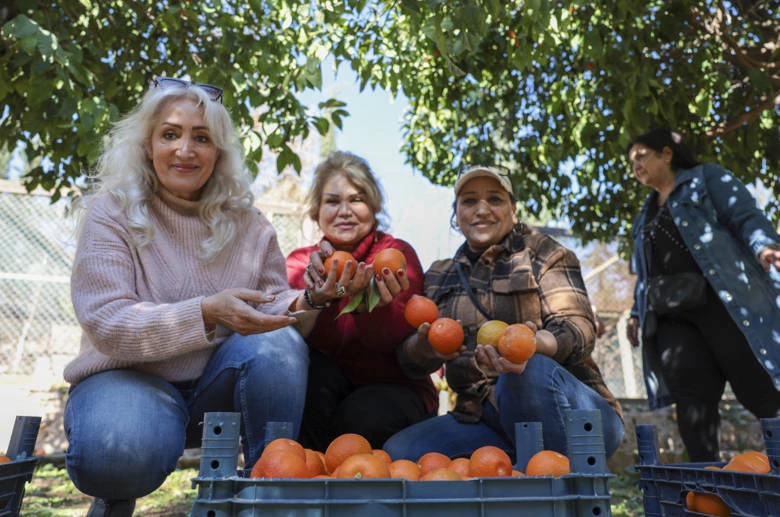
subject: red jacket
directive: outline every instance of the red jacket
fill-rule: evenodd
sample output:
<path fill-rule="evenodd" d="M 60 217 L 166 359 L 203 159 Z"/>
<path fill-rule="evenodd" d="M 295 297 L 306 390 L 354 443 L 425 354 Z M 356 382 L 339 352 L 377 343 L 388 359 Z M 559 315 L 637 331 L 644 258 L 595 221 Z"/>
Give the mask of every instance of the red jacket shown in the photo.
<path fill-rule="evenodd" d="M 349 313 L 337 316 L 350 299 L 340 300 L 321 312 L 313 329 L 306 341 L 309 345 L 337 361 L 350 381 L 357 385 L 380 383 L 400 384 L 409 386 L 419 394 L 429 411 L 434 411 L 438 406 L 438 396 L 430 378 L 412 379 L 404 374 L 396 361 L 396 347 L 415 329 L 404 320 L 404 309 L 407 301 L 414 294 L 421 294 L 424 274 L 417 254 L 407 242 L 378 231 L 369 234 L 351 253 L 357 260 L 370 264 L 377 253 L 386 248 L 397 248 L 404 254 L 407 264 L 406 274 L 411 286 L 385 306 L 376 308 L 370 313 Z M 312 252 L 319 249 L 318 245 L 295 249 L 287 258 L 287 272 L 290 286 L 294 288 L 305 288 L 302 277 Z"/>

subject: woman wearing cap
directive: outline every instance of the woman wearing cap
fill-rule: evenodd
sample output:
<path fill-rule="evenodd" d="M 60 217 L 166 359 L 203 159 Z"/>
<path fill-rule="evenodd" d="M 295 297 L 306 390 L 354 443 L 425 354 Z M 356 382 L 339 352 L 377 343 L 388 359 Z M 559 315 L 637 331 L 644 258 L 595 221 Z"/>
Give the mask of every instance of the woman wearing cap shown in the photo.
<path fill-rule="evenodd" d="M 320 311 L 315 327 L 307 339 L 310 349 L 309 382 L 300 440 L 306 446 L 323 452 L 337 435 L 354 432 L 367 438 L 374 448 L 378 448 L 394 433 L 435 413 L 438 407 L 437 393 L 429 376 L 410 378 L 402 370 L 396 358 L 396 348 L 413 329 L 404 319 L 404 309 L 410 297 L 421 292 L 423 277 L 422 267 L 415 251 L 408 243 L 382 231 L 383 196 L 372 171 L 364 159 L 351 153 L 336 151 L 318 165 L 308 197 L 309 217 L 318 224 L 323 236 L 319 243 L 294 250 L 287 259 L 289 285 L 305 289 L 312 308 Z M 375 271 L 372 264 L 377 254 L 389 248 L 398 249 L 405 257 L 407 269 Z M 341 313 L 356 294 L 367 287 L 373 275 L 379 298 L 377 305 L 369 312 L 365 304 L 351 312 Z M 337 277 L 335 269 L 326 275 L 322 261 L 335 250 L 348 251 L 358 263 L 346 263 L 341 277 Z"/>
<path fill-rule="evenodd" d="M 427 340 L 429 324 L 424 324 L 406 340 L 399 356 L 409 375 L 427 375 L 444 364 L 447 382 L 457 395 L 455 407 L 450 413 L 424 421 L 394 435 L 384 446 L 393 458 L 417 459 L 426 452 L 437 451 L 452 457 L 467 457 L 480 446 L 493 445 L 514 453 L 515 422 L 542 422 L 544 448 L 566 453 L 565 409 L 599 409 L 607 455 L 611 455 L 619 446 L 624 430 L 619 404 L 607 387 L 592 357 L 596 328 L 593 314 L 576 256 L 557 242 L 517 221 L 515 213 L 515 198 L 508 173 L 494 166 L 474 166 L 463 171 L 456 182 L 452 223 L 466 239 L 453 258 L 434 262 L 425 275 L 424 294 L 438 304 L 440 315 L 460 320 L 466 333 L 464 345 L 459 352 L 444 357 L 432 349 Z M 526 363 L 514 364 L 499 356 L 495 347 L 476 344 L 476 334 L 481 324 L 492 318 L 509 323 L 524 323 L 536 330 L 537 352 Z"/>
<path fill-rule="evenodd" d="M 95 192 L 88 196 L 73 265 L 71 287 L 73 306 L 83 332 L 80 354 L 65 367 L 64 378 L 71 386 L 63 418 L 69 444 L 65 465 L 77 489 L 95 498 L 88 516 L 131 517 L 137 499 L 157 489 L 175 468 L 185 446 L 200 446 L 204 411 L 241 411 L 241 436 L 246 465 L 252 465 L 263 449 L 266 421 L 289 421 L 298 430 L 304 405 L 308 352 L 304 340 L 294 327 L 311 325 L 316 314 L 305 302 L 302 291 L 288 288 L 283 257 L 272 224 L 252 206 L 253 199 L 241 152 L 228 111 L 220 102 L 222 90 L 214 86 L 160 77 L 132 112 L 117 123 L 98 165 Z"/>

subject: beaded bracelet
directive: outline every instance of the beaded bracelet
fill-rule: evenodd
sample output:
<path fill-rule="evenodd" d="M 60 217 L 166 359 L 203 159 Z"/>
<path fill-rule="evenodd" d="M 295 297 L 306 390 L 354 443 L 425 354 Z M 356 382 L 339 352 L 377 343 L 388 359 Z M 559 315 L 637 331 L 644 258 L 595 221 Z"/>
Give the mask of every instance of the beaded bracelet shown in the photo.
<path fill-rule="evenodd" d="M 313 309 L 324 309 L 330 306 L 330 301 L 320 305 L 315 304 L 311 296 L 311 290 L 309 286 L 304 289 L 304 298 L 308 305 Z"/>

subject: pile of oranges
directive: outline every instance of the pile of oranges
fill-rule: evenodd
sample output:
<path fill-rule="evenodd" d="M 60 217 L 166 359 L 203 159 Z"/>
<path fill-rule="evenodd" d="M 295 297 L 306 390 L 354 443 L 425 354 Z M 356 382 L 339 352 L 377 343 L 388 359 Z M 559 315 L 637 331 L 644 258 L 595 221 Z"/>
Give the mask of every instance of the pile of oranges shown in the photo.
<path fill-rule="evenodd" d="M 686 496 L 686 509 L 703 514 L 720 517 L 731 517 L 731 511 L 727 504 L 716 494 L 711 493 L 689 491 Z M 748 450 L 734 456 L 722 469 L 726 471 L 745 472 L 759 474 L 769 474 L 771 467 L 768 458 L 765 454 L 754 450 Z M 712 470 L 722 470 L 717 466 L 711 465 L 704 468 Z"/>
<path fill-rule="evenodd" d="M 439 452 L 428 452 L 415 461 L 404 459 L 393 460 L 383 449 L 373 449 L 367 439 L 358 434 L 346 433 L 335 438 L 329 445 L 324 453 L 305 448 L 294 439 L 279 438 L 269 443 L 251 470 L 250 477 L 255 478 L 324 479 L 404 479 L 412 481 L 447 480 L 462 480 L 484 477 L 559 476 L 571 473 L 568 457 L 554 451 L 544 450 L 539 452 L 530 459 L 524 473 L 513 468 L 511 457 L 503 450 L 494 446 L 483 446 L 474 451 L 470 457 L 453 459 Z"/>

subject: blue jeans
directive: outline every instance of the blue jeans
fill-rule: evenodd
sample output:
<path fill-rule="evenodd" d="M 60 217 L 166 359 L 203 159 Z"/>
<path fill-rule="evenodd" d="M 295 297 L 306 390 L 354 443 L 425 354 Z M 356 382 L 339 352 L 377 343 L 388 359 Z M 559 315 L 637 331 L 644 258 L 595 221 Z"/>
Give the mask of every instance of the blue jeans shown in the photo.
<path fill-rule="evenodd" d="M 387 441 L 383 447 L 393 459 L 405 458 L 415 461 L 426 452 L 435 451 L 443 453 L 452 458 L 470 456 L 473 451 L 484 445 L 492 445 L 502 448 L 513 457 L 515 436 L 514 424 L 518 422 L 541 422 L 545 448 L 567 453 L 565 413 L 567 409 L 600 409 L 606 451 L 608 458 L 616 451 L 624 435 L 624 425 L 617 412 L 595 391 L 581 382 L 556 361 L 539 353 L 530 359 L 523 374 L 504 374 L 499 377 L 495 391 L 497 410 L 489 403 L 485 403 L 481 420 L 476 423 L 461 423 L 450 414 L 429 419 L 398 432 Z"/>
<path fill-rule="evenodd" d="M 124 500 L 142 497 L 157 489 L 174 469 L 186 445 L 199 446 L 202 433 L 200 426 L 205 412 L 224 411 L 241 413 L 241 431 L 246 465 L 254 464 L 264 445 L 266 421 L 292 421 L 294 434 L 299 431 L 305 399 L 308 364 L 308 347 L 297 331 L 289 327 L 267 333 L 245 336 L 234 334 L 216 349 L 200 378 L 191 386 L 171 383 L 157 376 L 130 369 L 106 371 L 94 374 L 71 388 L 64 414 L 65 430 L 69 443 L 66 459 L 67 470 L 75 486 L 83 493 L 108 500 Z"/>

